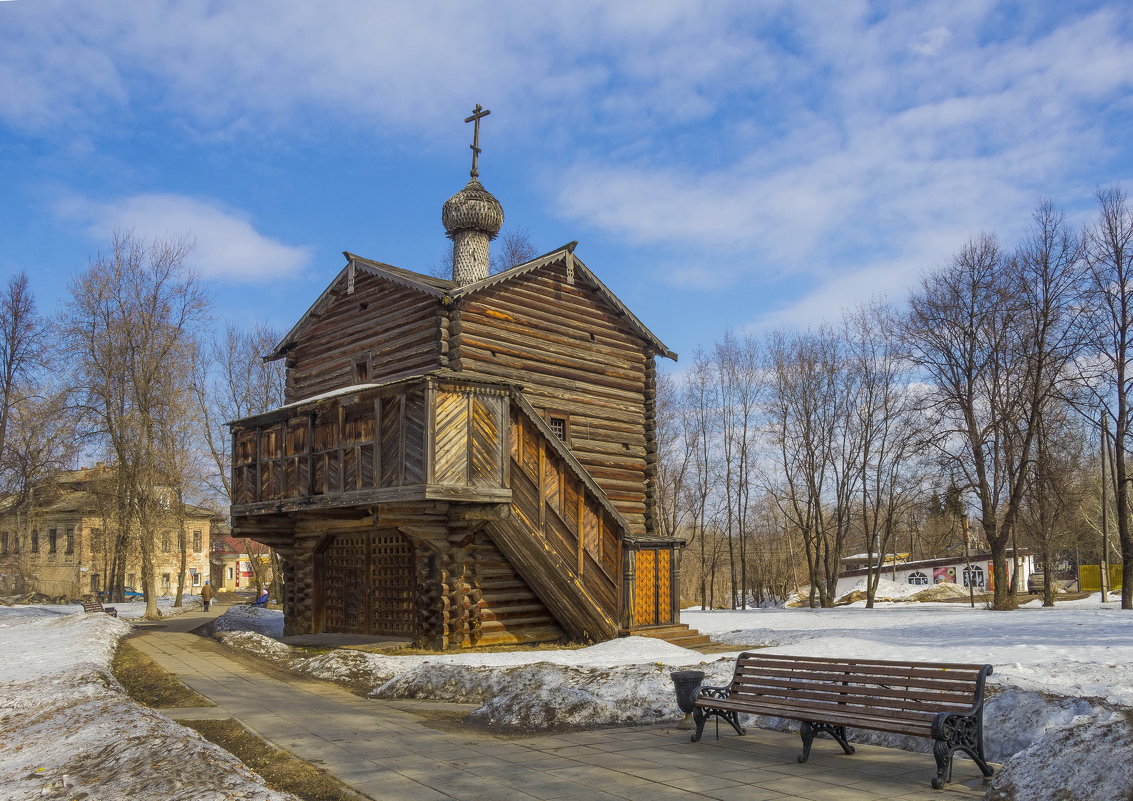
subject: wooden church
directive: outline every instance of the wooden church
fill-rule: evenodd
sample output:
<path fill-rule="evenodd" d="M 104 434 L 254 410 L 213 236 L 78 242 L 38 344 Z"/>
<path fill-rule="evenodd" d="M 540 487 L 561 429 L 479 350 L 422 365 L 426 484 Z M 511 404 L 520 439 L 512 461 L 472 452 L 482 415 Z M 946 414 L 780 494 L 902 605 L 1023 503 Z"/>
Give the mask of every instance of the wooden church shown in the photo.
<path fill-rule="evenodd" d="M 272 546 L 283 559 L 285 634 L 332 632 L 402 636 L 425 648 L 449 648 L 564 639 L 600 641 L 635 632 L 687 643 L 701 639 L 679 623 L 680 541 L 656 537 L 653 512 L 656 463 L 655 357 L 677 358 L 576 256 L 574 242 L 494 275 L 489 275 L 489 244 L 504 224 L 502 207 L 478 180 L 480 106 L 476 108 L 471 181 L 443 205 L 442 222 L 453 245 L 452 280 L 431 277 L 345 252 L 346 265 L 266 359 L 286 359 L 286 405 L 233 423 L 233 533 Z"/>

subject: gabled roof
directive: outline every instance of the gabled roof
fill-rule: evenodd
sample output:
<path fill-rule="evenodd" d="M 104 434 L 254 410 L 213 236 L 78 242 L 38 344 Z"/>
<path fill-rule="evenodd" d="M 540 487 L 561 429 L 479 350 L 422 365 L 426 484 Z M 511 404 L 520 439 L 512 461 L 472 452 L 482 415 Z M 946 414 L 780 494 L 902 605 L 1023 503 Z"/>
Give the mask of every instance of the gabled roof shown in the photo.
<path fill-rule="evenodd" d="M 321 314 L 341 293 L 334 288 L 341 280 L 351 278 L 353 272 L 358 270 L 390 281 L 401 286 L 444 300 L 456 300 L 515 279 L 540 268 L 563 261 L 574 273 L 583 275 L 631 328 L 660 354 L 676 361 L 677 355 L 666 347 L 591 270 L 573 254 L 578 242 L 573 241 L 561 247 L 479 281 L 462 286 L 450 280 L 437 278 L 368 259 L 346 251 L 347 264 L 330 283 L 326 289 L 265 359 L 269 361 L 281 358 L 296 342 L 301 331 Z"/>

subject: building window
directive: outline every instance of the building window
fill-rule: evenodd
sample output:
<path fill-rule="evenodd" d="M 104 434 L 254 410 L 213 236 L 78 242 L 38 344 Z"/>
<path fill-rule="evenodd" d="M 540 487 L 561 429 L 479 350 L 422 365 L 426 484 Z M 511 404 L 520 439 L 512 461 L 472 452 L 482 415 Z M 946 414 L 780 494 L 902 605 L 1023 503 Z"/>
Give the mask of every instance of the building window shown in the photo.
<path fill-rule="evenodd" d="M 556 437 L 561 441 L 565 442 L 567 437 L 567 421 L 565 417 L 557 416 L 550 416 L 548 419 L 549 426 Z"/>
<path fill-rule="evenodd" d="M 31 533 L 31 553 L 39 553 L 39 536 L 38 531 L 33 530 Z"/>
<path fill-rule="evenodd" d="M 169 531 L 164 531 L 161 535 L 161 551 L 164 553 L 169 553 L 171 546 L 171 539 Z"/>
<path fill-rule="evenodd" d="M 985 581 L 985 571 L 978 565 L 968 565 L 964 567 L 962 574 L 963 586 L 977 588 L 983 588 L 986 586 Z"/>
<path fill-rule="evenodd" d="M 201 578 L 202 574 L 195 571 L 191 573 L 192 581 L 192 586 L 201 586 Z"/>
<path fill-rule="evenodd" d="M 912 585 L 929 585 L 929 578 L 925 573 L 918 571 L 914 571 L 909 573 L 907 578 L 907 582 Z"/>
<path fill-rule="evenodd" d="M 0 532 L 0 553 L 5 555 L 9 553 L 9 532 Z"/>
<path fill-rule="evenodd" d="M 234 578 L 234 567 L 227 567 L 227 580 L 231 582 Z"/>
<path fill-rule="evenodd" d="M 90 540 L 92 553 L 98 553 L 102 551 L 102 531 L 98 528 L 92 528 L 90 531 Z"/>
<path fill-rule="evenodd" d="M 193 544 L 193 551 L 199 554 L 202 550 L 202 534 L 201 530 L 193 530 L 192 534 Z"/>
<path fill-rule="evenodd" d="M 162 576 L 162 585 L 164 590 L 168 591 L 171 581 L 171 573 L 163 573 Z"/>
<path fill-rule="evenodd" d="M 90 576 L 90 580 L 91 592 L 97 594 L 100 589 L 100 575 L 97 573 L 91 573 Z"/>
<path fill-rule="evenodd" d="M 366 356 L 354 360 L 353 365 L 353 381 L 355 384 L 366 383 L 369 379 L 369 358 Z"/>
<path fill-rule="evenodd" d="M 48 536 L 48 552 L 51 554 L 56 554 L 58 549 L 57 548 L 58 542 L 57 529 L 49 529 Z"/>
<path fill-rule="evenodd" d="M 74 554 L 74 545 L 75 541 L 73 528 L 68 528 L 66 531 L 66 536 L 65 553 L 69 555 Z"/>

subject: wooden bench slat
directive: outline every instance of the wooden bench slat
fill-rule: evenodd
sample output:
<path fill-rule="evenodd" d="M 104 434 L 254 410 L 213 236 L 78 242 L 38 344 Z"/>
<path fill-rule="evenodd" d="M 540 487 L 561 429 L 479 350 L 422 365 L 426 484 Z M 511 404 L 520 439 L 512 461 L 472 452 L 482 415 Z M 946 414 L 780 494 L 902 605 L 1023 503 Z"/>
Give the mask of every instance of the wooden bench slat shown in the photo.
<path fill-rule="evenodd" d="M 740 654 L 740 660 L 750 658 L 773 661 L 780 661 L 791 664 L 802 663 L 824 663 L 834 665 L 895 667 L 899 669 L 914 669 L 933 668 L 951 671 L 964 670 L 971 671 L 977 674 L 986 666 L 981 664 L 937 662 L 918 662 L 914 663 L 894 660 L 800 656 L 781 654 L 771 654 L 760 652 L 744 652 Z"/>
<path fill-rule="evenodd" d="M 906 697 L 880 697 L 862 693 L 851 693 L 837 692 L 819 689 L 778 690 L 771 692 L 764 692 L 757 688 L 747 686 L 734 689 L 730 697 L 774 703 L 780 700 L 805 702 L 810 701 L 855 706 L 864 706 L 888 709 L 914 708 L 933 713 L 946 712 L 962 714 L 971 708 L 971 703 L 960 703 L 930 699 L 917 699 Z"/>
<path fill-rule="evenodd" d="M 942 668 L 919 668 L 902 671 L 898 668 L 889 666 L 853 665 L 841 665 L 835 662 L 816 662 L 794 665 L 778 661 L 769 661 L 761 659 L 746 659 L 739 662 L 741 668 L 771 669 L 788 670 L 799 673 L 844 673 L 854 675 L 899 678 L 931 679 L 958 682 L 971 682 L 979 676 L 978 672 L 963 670 L 949 670 Z"/>
<path fill-rule="evenodd" d="M 894 717 L 906 720 L 925 721 L 930 722 L 939 711 L 953 711 L 951 710 L 913 710 L 858 703 L 849 703 L 839 702 L 832 699 L 825 700 L 813 698 L 766 698 L 739 694 L 728 699 L 736 703 L 759 704 L 765 706 L 778 706 L 791 709 L 808 709 L 815 710 L 817 718 L 831 712 L 842 714 L 852 713 L 867 716 L 873 715 Z"/>
<path fill-rule="evenodd" d="M 865 683 L 833 684 L 816 681 L 802 681 L 793 679 L 767 676 L 759 676 L 740 683 L 737 689 L 747 692 L 757 692 L 761 695 L 773 696 L 781 694 L 792 694 L 796 691 L 816 691 L 854 697 L 889 698 L 898 700 L 911 699 L 932 703 L 947 704 L 958 707 L 966 708 L 971 706 L 975 695 L 971 692 L 943 691 L 936 692 L 920 691 L 903 688 L 884 687 Z"/>
<path fill-rule="evenodd" d="M 889 687 L 898 687 L 912 689 L 938 690 L 944 692 L 961 690 L 972 687 L 974 680 L 961 681 L 920 678 L 902 678 L 895 676 L 882 677 L 843 673 L 810 671 L 803 673 L 791 671 L 778 666 L 761 670 L 754 666 L 748 665 L 737 671 L 733 681 L 738 682 L 744 676 L 770 677 L 789 679 L 795 678 L 831 682 L 853 682 L 859 684 L 873 683 Z"/>

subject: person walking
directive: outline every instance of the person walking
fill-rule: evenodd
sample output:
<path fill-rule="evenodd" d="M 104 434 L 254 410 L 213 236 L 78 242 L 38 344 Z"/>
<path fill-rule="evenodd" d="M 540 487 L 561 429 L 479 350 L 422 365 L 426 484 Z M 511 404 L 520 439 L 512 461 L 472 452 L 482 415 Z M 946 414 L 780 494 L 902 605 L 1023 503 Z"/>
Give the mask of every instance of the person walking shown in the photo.
<path fill-rule="evenodd" d="M 201 596 L 203 603 L 203 607 L 204 611 L 209 611 L 211 601 L 213 597 L 213 588 L 207 579 L 201 589 Z"/>

